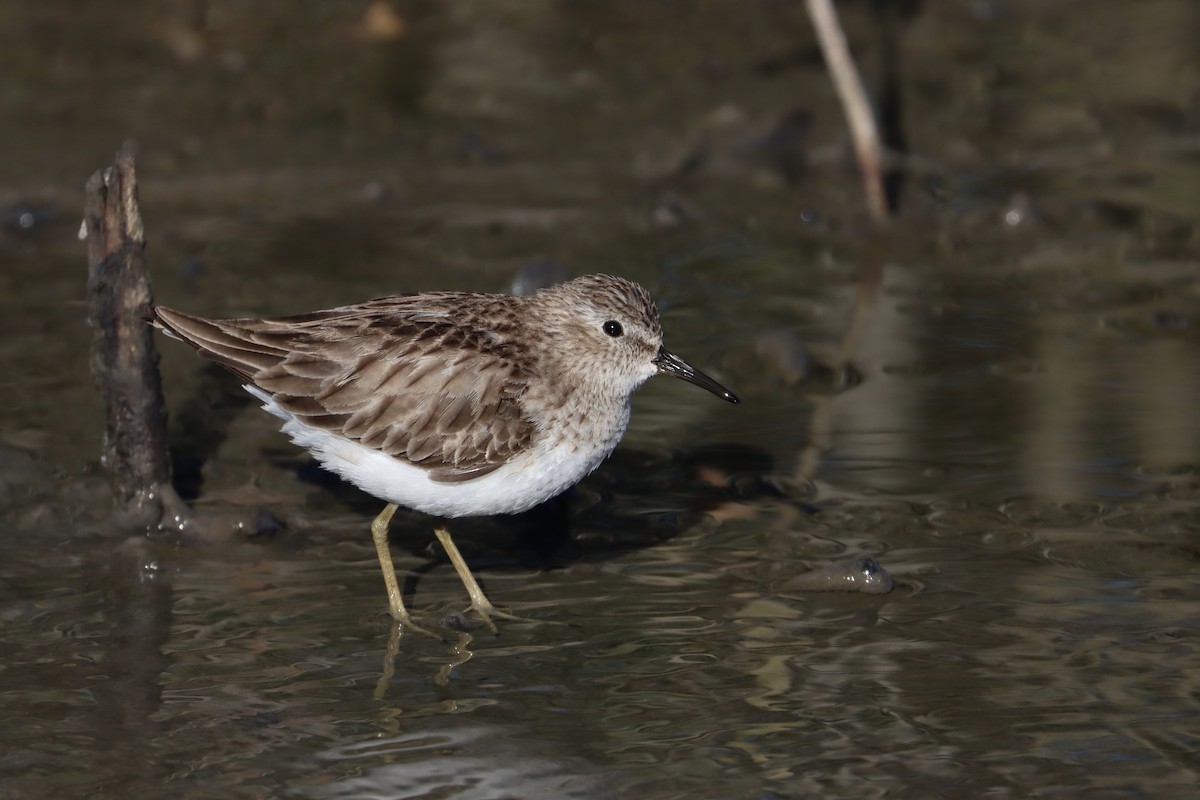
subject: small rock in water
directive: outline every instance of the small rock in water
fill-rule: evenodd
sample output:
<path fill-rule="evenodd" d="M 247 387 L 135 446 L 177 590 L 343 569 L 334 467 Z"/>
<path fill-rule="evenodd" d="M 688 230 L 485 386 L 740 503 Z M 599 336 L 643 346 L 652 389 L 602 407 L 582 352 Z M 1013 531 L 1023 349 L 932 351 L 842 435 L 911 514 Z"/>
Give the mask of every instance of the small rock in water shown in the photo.
<path fill-rule="evenodd" d="M 56 220 L 57 214 L 55 210 L 48 207 L 22 203 L 17 203 L 0 210 L 0 226 L 10 232 L 25 235 L 32 234 L 37 230 Z"/>
<path fill-rule="evenodd" d="M 258 508 L 250 513 L 248 517 L 238 520 L 235 524 L 235 532 L 243 538 L 248 539 L 256 539 L 273 537 L 283 529 L 284 525 L 274 513 L 265 508 Z"/>
<path fill-rule="evenodd" d="M 780 587 L 785 591 L 831 591 L 854 592 L 869 594 L 886 594 L 894 588 L 894 579 L 870 554 L 857 554 L 836 561 L 819 569 L 808 572 L 790 579 Z"/>

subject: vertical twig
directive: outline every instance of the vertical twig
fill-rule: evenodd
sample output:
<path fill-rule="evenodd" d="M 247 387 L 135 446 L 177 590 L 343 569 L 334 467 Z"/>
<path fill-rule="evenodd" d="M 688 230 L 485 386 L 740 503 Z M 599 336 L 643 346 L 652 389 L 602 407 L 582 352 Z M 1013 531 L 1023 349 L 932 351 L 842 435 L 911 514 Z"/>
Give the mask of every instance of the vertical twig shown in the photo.
<path fill-rule="evenodd" d="M 835 87 L 846 114 L 858 162 L 862 173 L 869 212 L 877 223 L 885 223 L 890 215 L 882 172 L 883 155 L 877 126 L 860 76 L 855 66 L 839 21 L 831 0 L 806 0 L 806 7 L 817 33 L 818 39 Z"/>
<path fill-rule="evenodd" d="M 122 526 L 146 530 L 166 526 L 177 527 L 183 524 L 182 505 L 170 487 L 170 473 L 166 442 L 166 415 L 151 328 L 147 323 L 154 302 L 144 254 L 144 233 L 139 207 L 133 154 L 119 152 L 114 166 L 95 174 L 87 181 L 84 232 L 88 245 L 89 272 L 87 286 L 90 322 L 93 330 L 91 371 L 106 410 L 106 430 L 102 458 L 110 476 L 116 509 Z"/>

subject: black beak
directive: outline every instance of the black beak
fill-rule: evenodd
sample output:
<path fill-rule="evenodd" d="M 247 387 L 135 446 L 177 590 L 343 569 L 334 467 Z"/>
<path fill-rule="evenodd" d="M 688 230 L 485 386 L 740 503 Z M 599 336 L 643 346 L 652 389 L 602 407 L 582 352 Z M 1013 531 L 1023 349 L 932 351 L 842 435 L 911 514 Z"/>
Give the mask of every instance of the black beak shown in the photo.
<path fill-rule="evenodd" d="M 659 373 L 674 376 L 706 389 L 721 398 L 734 404 L 740 403 L 739 398 L 712 378 L 696 369 L 661 346 L 658 354 L 653 362 L 658 368 Z"/>

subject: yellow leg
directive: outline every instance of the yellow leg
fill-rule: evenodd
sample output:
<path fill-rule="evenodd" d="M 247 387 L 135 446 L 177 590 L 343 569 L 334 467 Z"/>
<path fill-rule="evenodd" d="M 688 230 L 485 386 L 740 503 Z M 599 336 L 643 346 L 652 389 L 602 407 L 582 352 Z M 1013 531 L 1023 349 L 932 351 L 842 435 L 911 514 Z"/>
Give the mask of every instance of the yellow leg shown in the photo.
<path fill-rule="evenodd" d="M 398 506 L 389 503 L 374 520 L 371 525 L 371 531 L 387 592 L 390 612 L 392 617 L 405 626 L 421 633 L 429 633 L 414 622 L 404 605 L 402 595 L 391 556 L 388 540 L 388 526 Z"/>
<path fill-rule="evenodd" d="M 514 615 L 497 609 L 485 595 L 453 541 L 449 532 L 443 528 L 437 528 L 435 534 L 451 561 L 471 599 L 471 606 L 479 615 L 491 633 L 496 634 L 497 630 L 491 619 L 492 615 L 511 620 L 531 622 L 536 621 Z"/>

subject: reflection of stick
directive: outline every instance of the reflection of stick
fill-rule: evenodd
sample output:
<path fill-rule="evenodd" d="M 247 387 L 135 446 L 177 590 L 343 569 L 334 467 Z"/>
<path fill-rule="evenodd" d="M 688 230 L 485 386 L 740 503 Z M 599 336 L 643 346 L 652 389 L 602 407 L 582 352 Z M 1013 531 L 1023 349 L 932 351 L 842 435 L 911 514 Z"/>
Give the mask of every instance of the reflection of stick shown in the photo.
<path fill-rule="evenodd" d="M 827 364 L 840 378 L 837 392 L 844 391 L 845 376 L 873 318 L 879 289 L 882 282 L 884 265 L 882 252 L 871 251 L 866 267 L 857 284 L 851 319 L 831 363 Z M 794 480 L 802 485 L 812 480 L 820 465 L 822 455 L 832 446 L 835 396 L 815 398 L 813 402 L 813 412 L 810 419 L 808 441 L 798 454 Z"/>
<path fill-rule="evenodd" d="M 846 114 L 860 168 L 862 172 L 869 211 L 877 223 L 886 223 L 889 213 L 882 173 L 882 149 L 876 124 L 860 77 L 854 63 L 836 13 L 830 0 L 806 0 L 807 9 L 817 33 L 818 39 L 834 84 Z"/>
<path fill-rule="evenodd" d="M 121 151 L 114 166 L 93 175 L 86 184 L 86 213 L 84 222 L 89 262 L 88 291 L 89 317 L 93 332 L 91 371 L 106 408 L 104 462 L 110 476 L 116 507 L 129 526 L 143 529 L 159 527 L 166 510 L 177 515 L 181 507 L 171 488 L 166 441 L 166 417 L 151 327 L 147 324 L 153 302 L 144 253 L 144 234 L 138 204 L 133 155 Z"/>
<path fill-rule="evenodd" d="M 884 254 L 880 252 L 870 252 L 867 256 L 867 262 L 857 282 L 852 316 L 836 355 L 836 368 L 843 371 L 853 359 L 858 350 L 874 316 L 875 306 L 884 271 Z"/>

